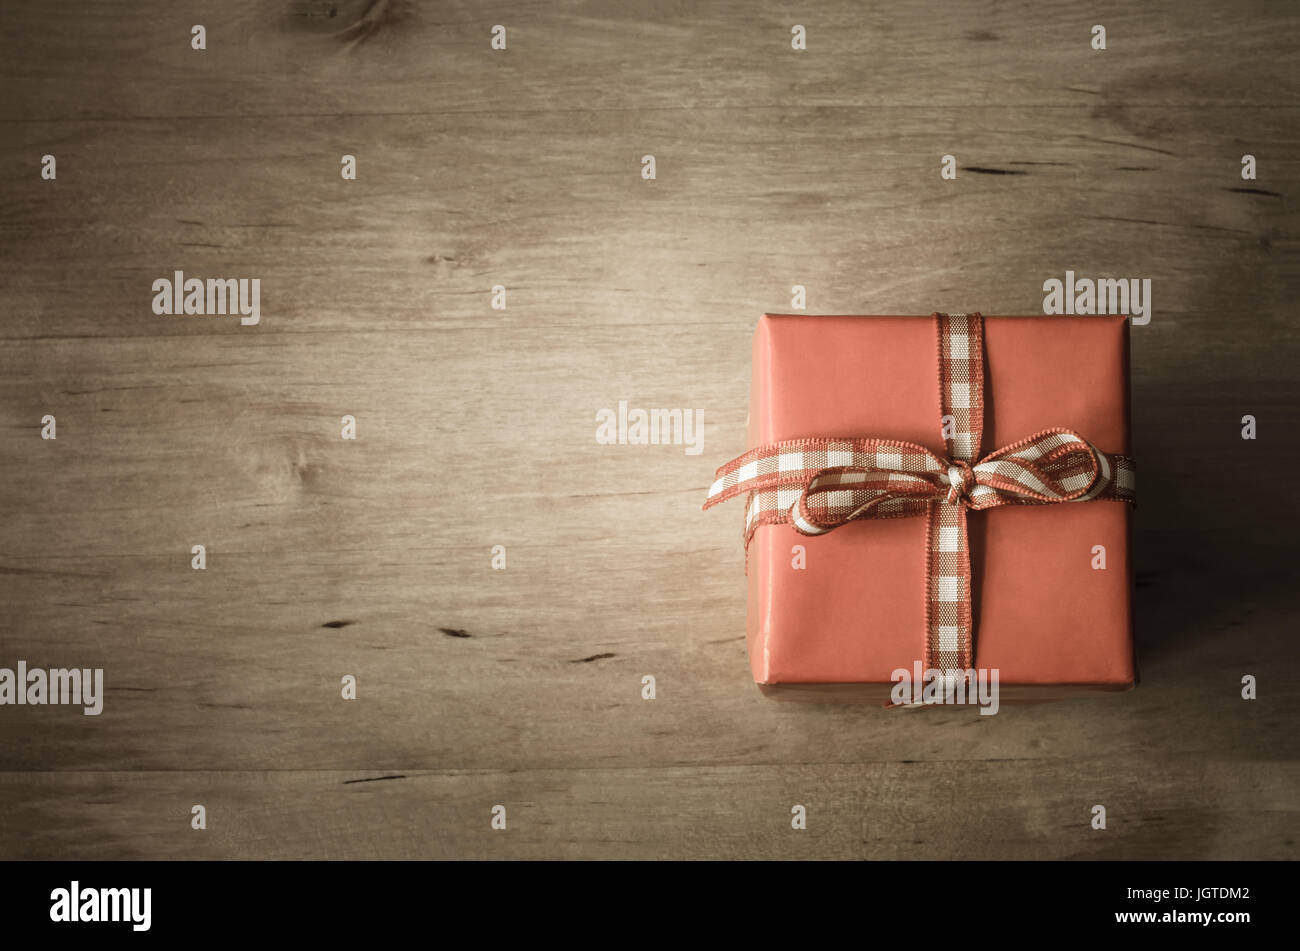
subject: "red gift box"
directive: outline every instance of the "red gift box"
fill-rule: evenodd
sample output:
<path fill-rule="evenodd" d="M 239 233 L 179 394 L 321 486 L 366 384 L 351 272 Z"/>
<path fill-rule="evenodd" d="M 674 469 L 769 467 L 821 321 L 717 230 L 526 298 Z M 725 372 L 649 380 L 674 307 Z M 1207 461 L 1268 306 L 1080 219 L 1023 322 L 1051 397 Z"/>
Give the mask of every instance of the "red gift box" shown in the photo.
<path fill-rule="evenodd" d="M 968 514 L 969 592 L 974 668 L 997 671 L 1005 700 L 1048 698 L 1086 690 L 1128 689 L 1134 682 L 1129 541 L 1132 506 L 1112 499 L 1096 499 L 1079 504 L 1008 504 Z M 766 694 L 789 697 L 888 698 L 899 670 L 916 671 L 927 655 L 927 518 L 851 520 L 825 535 L 804 536 L 790 522 L 758 525 L 748 545 L 748 646 L 753 675 Z M 763 315 L 754 335 L 749 447 L 812 437 L 876 437 L 924 446 L 947 463 L 937 362 L 937 317 L 868 317 Z M 1130 454 L 1127 317 L 983 317 L 983 454 L 1053 428 L 1070 429 L 1104 454 Z"/>

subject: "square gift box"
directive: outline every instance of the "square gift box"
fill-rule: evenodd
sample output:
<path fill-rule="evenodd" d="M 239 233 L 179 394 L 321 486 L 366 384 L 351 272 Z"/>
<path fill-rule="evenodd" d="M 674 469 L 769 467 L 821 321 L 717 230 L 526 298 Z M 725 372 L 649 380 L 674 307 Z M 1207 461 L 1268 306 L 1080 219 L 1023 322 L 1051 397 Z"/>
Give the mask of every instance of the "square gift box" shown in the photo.
<path fill-rule="evenodd" d="M 799 534 L 791 520 L 759 524 L 747 544 L 748 608 L 747 641 L 753 677 L 766 694 L 791 699 L 888 699 L 897 669 L 912 671 L 939 655 L 926 650 L 939 577 L 930 582 L 931 535 L 924 510 L 919 517 L 856 518 L 820 535 Z M 1131 614 L 1130 531 L 1133 507 L 1120 497 L 1087 498 L 1076 504 L 1001 504 L 963 514 L 969 551 L 968 646 L 962 665 L 999 671 L 1002 700 L 1049 699 L 1082 691 L 1128 689 L 1136 681 Z M 766 315 L 760 319 L 754 338 L 748 447 L 816 437 L 883 440 L 917 444 L 942 461 L 929 476 L 939 480 L 963 437 L 941 432 L 970 392 L 967 384 L 939 376 L 945 361 L 943 317 Z M 1132 501 L 1132 469 L 1111 474 L 1103 456 L 1123 467 L 1129 454 L 1128 320 L 1125 316 L 973 317 L 979 324 L 972 349 L 982 351 L 982 439 L 977 431 L 978 459 L 1049 429 L 1077 433 Z M 796 488 L 781 495 L 784 510 Z"/>

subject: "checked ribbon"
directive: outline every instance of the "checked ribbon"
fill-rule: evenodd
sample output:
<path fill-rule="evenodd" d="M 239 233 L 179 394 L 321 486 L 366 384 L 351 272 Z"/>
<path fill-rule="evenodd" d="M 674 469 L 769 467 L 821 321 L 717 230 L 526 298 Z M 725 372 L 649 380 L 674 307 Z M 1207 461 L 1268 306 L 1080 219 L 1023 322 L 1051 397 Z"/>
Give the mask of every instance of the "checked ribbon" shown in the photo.
<path fill-rule="evenodd" d="M 1135 467 L 1130 457 L 1102 452 L 1077 433 L 1063 427 L 1043 430 L 980 458 L 983 424 L 983 320 L 976 314 L 933 314 L 937 329 L 941 424 L 947 459 L 917 444 L 878 438 L 803 438 L 759 446 L 718 469 L 704 508 L 746 493 L 745 546 L 760 525 L 790 522 L 801 535 L 821 535 L 856 519 L 927 516 L 926 570 L 927 574 L 925 667 L 950 675 L 973 667 L 970 557 L 966 513 L 1000 506 L 1105 500 L 1135 502 Z"/>

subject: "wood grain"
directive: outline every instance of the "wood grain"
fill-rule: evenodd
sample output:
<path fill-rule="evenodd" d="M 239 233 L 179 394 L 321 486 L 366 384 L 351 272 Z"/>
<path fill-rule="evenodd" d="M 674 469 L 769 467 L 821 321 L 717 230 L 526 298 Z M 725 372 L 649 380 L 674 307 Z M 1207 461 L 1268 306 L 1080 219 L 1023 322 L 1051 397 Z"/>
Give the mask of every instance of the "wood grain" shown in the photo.
<path fill-rule="evenodd" d="M 1295 6 L 1278 3 L 1029 4 L 828 3 L 798 14 L 780 4 L 284 2 L 7 5 L 0 16 L 0 410 L 0 665 L 104 666 L 108 690 L 102 717 L 66 708 L 0 707 L 0 857 L 876 857 L 1282 858 L 1295 856 L 1297 718 L 1293 474 L 1300 463 L 1297 213 L 1300 143 Z M 1152 278 L 1153 320 L 1133 333 L 1133 425 L 1143 485 L 1136 530 L 1139 690 L 998 713 L 780 704 L 759 697 L 745 662 L 739 515 L 698 511 L 714 467 L 743 449 L 750 337 L 758 313 L 787 310 L 797 282 L 815 313 L 1042 312 L 1042 282 L 1065 273 Z M 151 314 L 151 282 L 179 268 L 192 275 L 260 277 L 262 323 Z M 597 446 L 594 413 L 620 401 L 701 410 L 705 448 Z M 788 829 L 791 804 L 809 805 L 808 833 Z M 194 802 L 210 805 L 208 833 L 188 828 Z M 1260 700 L 1239 699 L 1242 674 L 1259 677 Z M 508 832 L 488 828 L 494 803 L 508 806 Z M 208 546 L 208 570 L 190 570 L 190 545 Z M 794 22 L 808 27 L 809 50 L 789 50 Z M 358 701 L 338 698 L 343 673 L 358 677 Z M 358 180 L 339 178 L 341 154 L 358 156 Z M 358 441 L 339 439 L 341 415 L 358 417 Z M 1107 26 L 1108 50 L 1088 47 L 1091 24 Z M 488 48 L 494 23 L 508 26 L 508 50 Z M 1259 180 L 1240 180 L 1244 153 L 1258 156 Z M 1087 826 L 1096 802 L 1111 815 L 1105 833 Z M 193 23 L 207 26 L 208 50 L 189 49 Z M 58 440 L 39 438 L 44 413 L 58 417 Z M 1246 413 L 1259 419 L 1258 441 L 1238 437 Z M 945 153 L 958 157 L 956 182 L 937 174 Z M 57 155 L 57 181 L 39 178 L 45 153 Z M 508 570 L 490 570 L 494 544 L 507 546 Z M 507 310 L 490 309 L 492 285 L 507 286 Z M 642 675 L 656 676 L 658 700 L 640 699 Z M 638 174 L 645 153 L 657 158 L 655 182 Z"/>

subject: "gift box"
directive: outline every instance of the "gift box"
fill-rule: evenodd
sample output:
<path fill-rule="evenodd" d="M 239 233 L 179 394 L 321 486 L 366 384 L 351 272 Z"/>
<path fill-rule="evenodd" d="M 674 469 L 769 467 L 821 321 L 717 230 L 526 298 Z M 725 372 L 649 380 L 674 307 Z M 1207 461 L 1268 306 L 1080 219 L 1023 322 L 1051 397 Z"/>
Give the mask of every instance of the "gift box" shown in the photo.
<path fill-rule="evenodd" d="M 748 453 L 719 470 L 707 506 L 739 494 L 746 499 L 747 646 L 754 678 L 765 693 L 783 698 L 889 699 L 903 670 L 996 670 L 1003 700 L 1055 698 L 1089 690 L 1124 690 L 1134 685 L 1129 538 L 1135 492 L 1129 426 L 1127 317 L 823 316 L 767 314 L 754 333 Z"/>

